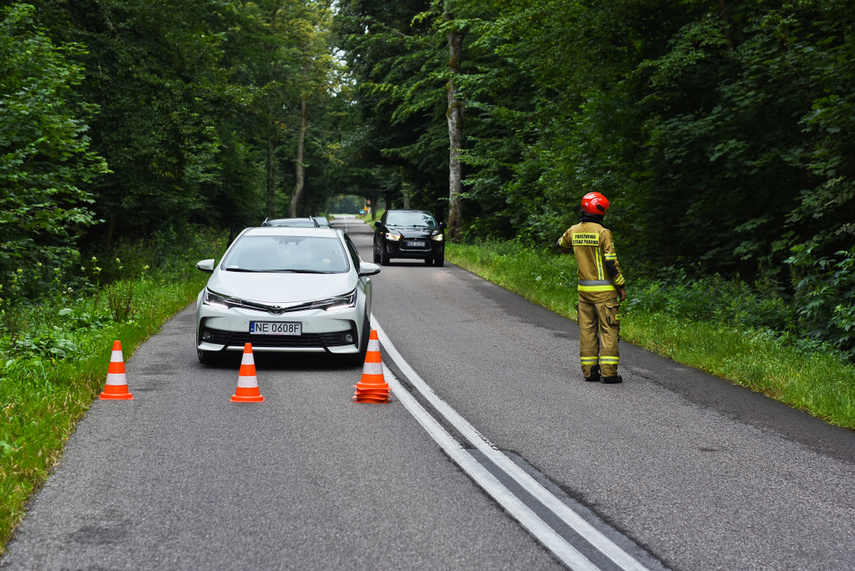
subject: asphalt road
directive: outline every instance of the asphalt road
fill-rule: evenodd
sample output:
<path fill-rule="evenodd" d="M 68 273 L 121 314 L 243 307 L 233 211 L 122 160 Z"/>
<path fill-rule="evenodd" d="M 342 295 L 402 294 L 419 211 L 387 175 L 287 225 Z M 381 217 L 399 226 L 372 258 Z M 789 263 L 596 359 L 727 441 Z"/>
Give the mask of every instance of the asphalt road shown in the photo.
<path fill-rule="evenodd" d="M 138 349 L 125 365 L 134 401 L 96 401 L 70 441 L 59 467 L 28 507 L 28 514 L 0 563 L 6 569 L 562 569 L 560 562 L 463 472 L 424 430 L 401 401 L 410 393 L 419 398 L 402 365 L 383 358 L 405 389 L 383 405 L 350 402 L 362 370 L 312 358 L 267 359 L 255 356 L 264 403 L 232 403 L 239 361 L 210 368 L 197 363 L 193 343 L 193 311 L 189 307 Z M 625 536 L 623 540 L 648 568 L 702 569 L 854 569 L 855 554 L 855 433 L 835 428 L 756 394 L 624 344 L 621 357 L 622 385 L 588 384 L 579 374 L 576 325 L 452 265 L 436 268 L 412 260 L 387 265 L 374 280 L 374 317 L 398 352 L 434 391 L 492 443 L 564 500 Z M 349 229 L 365 259 L 371 260 L 369 229 L 353 225 Z"/>

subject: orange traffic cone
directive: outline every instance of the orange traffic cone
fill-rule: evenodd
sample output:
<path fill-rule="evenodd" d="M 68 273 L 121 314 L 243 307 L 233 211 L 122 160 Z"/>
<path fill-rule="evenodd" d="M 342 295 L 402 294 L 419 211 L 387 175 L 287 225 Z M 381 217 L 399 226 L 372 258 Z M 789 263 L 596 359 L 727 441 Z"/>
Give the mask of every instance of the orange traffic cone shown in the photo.
<path fill-rule="evenodd" d="M 384 378 L 383 369 L 381 358 L 379 340 L 376 330 L 371 329 L 361 381 L 355 386 L 356 392 L 353 398 L 354 402 L 373 402 L 380 403 L 389 401 L 389 387 Z"/>
<path fill-rule="evenodd" d="M 128 392 L 128 388 L 121 345 L 119 339 L 114 341 L 104 392 L 100 394 L 100 400 L 133 400 L 132 394 Z"/>
<path fill-rule="evenodd" d="M 246 342 L 241 364 L 236 392 L 231 399 L 232 402 L 262 402 L 264 399 L 259 390 L 251 344 Z"/>

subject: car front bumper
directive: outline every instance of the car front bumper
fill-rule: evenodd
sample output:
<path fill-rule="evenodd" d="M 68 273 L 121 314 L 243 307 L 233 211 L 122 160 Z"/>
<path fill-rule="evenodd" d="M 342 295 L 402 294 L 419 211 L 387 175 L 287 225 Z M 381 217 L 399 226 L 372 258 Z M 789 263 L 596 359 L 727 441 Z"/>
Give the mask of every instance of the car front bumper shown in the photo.
<path fill-rule="evenodd" d="M 273 315 L 267 313 L 239 308 L 227 308 L 202 303 L 201 296 L 197 302 L 196 339 L 197 349 L 205 352 L 243 351 L 246 343 L 252 343 L 253 351 L 264 352 L 286 352 L 351 354 L 359 352 L 360 342 L 369 332 L 363 330 L 365 322 L 365 311 L 364 302 L 361 298 L 355 307 L 331 311 L 316 309 Z M 250 333 L 250 324 L 254 322 L 301 323 L 301 335 L 267 335 Z"/>
<path fill-rule="evenodd" d="M 389 257 L 402 258 L 414 258 L 418 259 L 433 258 L 444 254 L 444 243 L 427 239 L 419 239 L 417 240 L 405 238 L 398 242 L 386 241 L 386 252 Z M 427 245 L 422 247 L 410 245 L 415 241 L 427 242 Z"/>

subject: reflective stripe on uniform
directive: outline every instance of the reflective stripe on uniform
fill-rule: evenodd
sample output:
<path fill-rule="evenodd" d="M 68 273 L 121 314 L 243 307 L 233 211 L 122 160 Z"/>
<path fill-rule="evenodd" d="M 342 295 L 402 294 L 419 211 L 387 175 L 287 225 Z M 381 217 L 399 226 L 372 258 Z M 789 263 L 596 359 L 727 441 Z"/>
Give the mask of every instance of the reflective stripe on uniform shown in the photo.
<path fill-rule="evenodd" d="M 619 356 L 601 356 L 599 359 L 600 364 L 607 365 L 619 365 Z"/>
<path fill-rule="evenodd" d="M 616 288 L 612 285 L 606 286 L 579 286 L 577 291 L 588 292 L 614 291 Z"/>
<path fill-rule="evenodd" d="M 605 279 L 605 274 L 603 266 L 603 262 L 600 250 L 598 247 L 596 250 L 597 254 L 596 259 L 597 273 L 597 277 L 601 280 Z"/>
<path fill-rule="evenodd" d="M 615 289 L 613 282 L 609 280 L 578 280 L 578 291 L 585 291 L 594 292 L 601 291 L 610 291 Z"/>
<path fill-rule="evenodd" d="M 583 366 L 588 365 L 596 365 L 598 362 L 598 357 L 596 356 L 582 356 L 580 360 Z"/>

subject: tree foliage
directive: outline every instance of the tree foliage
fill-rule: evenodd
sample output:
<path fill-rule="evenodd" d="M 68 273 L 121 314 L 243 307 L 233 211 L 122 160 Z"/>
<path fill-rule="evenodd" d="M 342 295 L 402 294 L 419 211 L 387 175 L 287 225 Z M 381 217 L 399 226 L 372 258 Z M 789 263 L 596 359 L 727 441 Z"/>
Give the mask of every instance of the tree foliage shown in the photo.
<path fill-rule="evenodd" d="M 56 45 L 34 21 L 32 6 L 16 4 L 0 10 L 0 190 L 0 297 L 10 302 L 25 295 L 34 295 L 36 291 L 25 291 L 75 262 L 78 253 L 75 244 L 79 232 L 95 223 L 91 209 L 94 199 L 85 186 L 107 170 L 104 161 L 90 149 L 85 117 L 93 110 L 92 106 L 76 99 L 72 88 L 81 82 L 82 72 L 69 59 L 83 50 L 73 44 Z"/>
<path fill-rule="evenodd" d="M 737 278 L 790 300 L 799 317 L 798 328 L 807 338 L 855 353 L 852 264 L 855 259 L 855 88 L 855 13 L 851 0 L 614 0 L 607 3 L 590 0 L 255 0 L 31 0 L 33 6 L 4 1 L 0 143 L 2 150 L 2 270 L 7 281 L 16 264 L 73 257 L 75 235 L 84 247 L 167 233 L 186 224 L 256 223 L 266 215 L 318 213 L 330 197 L 351 193 L 392 206 L 428 207 L 444 218 L 459 218 L 462 238 L 507 238 L 547 246 L 576 218 L 580 196 L 593 190 L 604 192 L 614 204 L 607 219 L 633 272 L 655 276 L 679 267 L 689 278 L 720 275 Z"/>
<path fill-rule="evenodd" d="M 677 265 L 696 275 L 724 274 L 760 283 L 780 294 L 793 296 L 803 320 L 800 326 L 818 339 L 853 351 L 852 284 L 845 270 L 852 263 L 855 211 L 852 164 L 854 14 L 852 2 L 835 0 L 745 2 L 720 0 L 618 0 L 606 3 L 583 0 L 459 0 L 454 6 L 468 21 L 459 86 L 467 109 L 463 147 L 465 232 L 471 237 L 515 238 L 547 245 L 576 217 L 580 197 L 588 191 L 603 191 L 615 205 L 608 218 L 618 236 L 628 236 L 624 250 L 639 270 L 655 273 Z M 439 77 L 437 61 L 443 49 L 432 26 L 433 42 L 415 44 L 417 21 L 393 20 L 391 11 L 362 11 L 373 19 L 348 37 L 349 61 L 361 74 L 375 105 L 363 107 L 368 123 L 385 132 L 407 129 L 402 119 L 420 118 L 417 145 L 402 142 L 384 149 L 382 155 L 402 157 L 404 173 L 449 168 L 439 154 L 425 152 L 440 141 L 441 109 L 421 103 L 445 95 L 430 79 Z M 379 26 L 385 16 L 400 27 Z M 350 6 L 369 7 L 369 2 L 350 2 Z"/>

